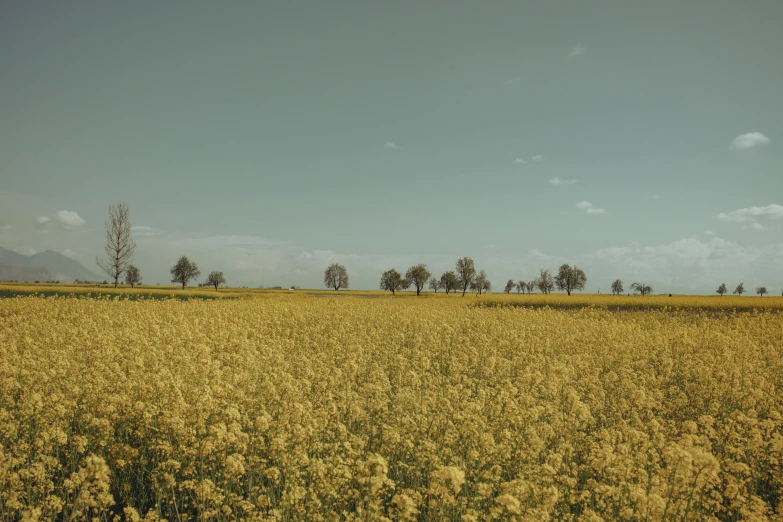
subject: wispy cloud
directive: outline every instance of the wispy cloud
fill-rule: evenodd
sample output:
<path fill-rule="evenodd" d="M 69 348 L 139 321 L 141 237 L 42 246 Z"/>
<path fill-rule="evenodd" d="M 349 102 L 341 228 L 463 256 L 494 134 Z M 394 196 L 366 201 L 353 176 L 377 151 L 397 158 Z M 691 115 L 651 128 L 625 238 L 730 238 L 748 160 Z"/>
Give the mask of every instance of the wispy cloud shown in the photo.
<path fill-rule="evenodd" d="M 48 224 L 51 220 L 46 216 L 38 216 L 35 221 L 37 225 L 39 225 L 43 226 Z"/>
<path fill-rule="evenodd" d="M 573 47 L 569 50 L 569 58 L 576 58 L 586 53 L 588 49 L 580 43 Z"/>
<path fill-rule="evenodd" d="M 773 204 L 762 207 L 758 206 L 743 208 L 727 213 L 721 213 L 716 216 L 720 221 L 729 222 L 748 222 L 760 217 L 778 218 L 783 218 L 783 206 L 776 204 Z"/>
<path fill-rule="evenodd" d="M 150 236 L 157 236 L 162 234 L 166 231 L 148 226 L 132 226 L 131 231 L 133 235 L 145 237 Z"/>
<path fill-rule="evenodd" d="M 715 235 L 714 231 L 710 230 L 705 230 L 705 235 L 709 236 L 713 236 Z"/>
<path fill-rule="evenodd" d="M 750 149 L 755 146 L 767 144 L 771 141 L 767 136 L 760 132 L 752 132 L 744 134 L 735 137 L 730 146 L 731 149 L 742 150 Z"/>
<path fill-rule="evenodd" d="M 515 165 L 519 165 L 526 164 L 526 161 L 520 158 L 517 158 L 513 160 L 512 164 Z"/>
<path fill-rule="evenodd" d="M 565 179 L 565 180 L 558 178 L 560 177 L 556 177 L 549 180 L 549 183 L 554 186 L 567 185 L 572 185 L 577 183 L 579 181 L 576 179 Z"/>
<path fill-rule="evenodd" d="M 384 147 L 388 149 L 397 149 L 399 148 L 397 144 L 393 142 L 390 141 L 385 143 Z"/>
<path fill-rule="evenodd" d="M 524 79 L 522 75 L 518 75 L 518 76 L 511 78 L 507 79 L 505 82 L 506 85 L 517 85 L 521 83 Z"/>
<path fill-rule="evenodd" d="M 604 208 L 598 208 L 594 206 L 591 202 L 587 201 L 581 201 L 575 205 L 576 208 L 584 211 L 589 214 L 607 214 Z"/>
<path fill-rule="evenodd" d="M 746 228 L 759 231 L 765 230 L 768 228 L 767 227 L 759 223 L 755 222 L 750 225 L 750 226 L 744 228 Z"/>
<path fill-rule="evenodd" d="M 5 231 L 10 230 L 13 228 L 12 225 L 8 224 L 3 224 L 5 225 L 0 225 L 0 231 Z"/>
<path fill-rule="evenodd" d="M 661 194 L 652 194 L 651 197 L 654 200 L 660 200 L 664 198 L 665 197 Z"/>
<path fill-rule="evenodd" d="M 76 227 L 84 225 L 86 221 L 78 215 L 76 211 L 60 210 L 55 215 L 55 219 L 59 222 L 69 227 Z"/>
<path fill-rule="evenodd" d="M 544 156 L 540 154 L 539 154 L 532 156 L 532 160 L 537 162 L 540 161 L 544 160 Z"/>

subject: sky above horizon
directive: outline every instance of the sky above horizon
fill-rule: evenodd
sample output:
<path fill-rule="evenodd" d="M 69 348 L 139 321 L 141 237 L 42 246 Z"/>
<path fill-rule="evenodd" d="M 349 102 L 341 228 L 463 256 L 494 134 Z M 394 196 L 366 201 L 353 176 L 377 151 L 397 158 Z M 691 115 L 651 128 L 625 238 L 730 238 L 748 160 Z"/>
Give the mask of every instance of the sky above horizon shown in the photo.
<path fill-rule="evenodd" d="M 183 254 L 197 262 L 203 274 L 222 269 L 230 285 L 321 287 L 325 266 L 334 261 L 347 266 L 353 288 L 376 288 L 382 271 L 425 262 L 436 274 L 452 269 L 457 258 L 470 255 L 500 291 L 508 278 L 525 280 L 565 262 L 579 265 L 588 275 L 587 291 L 608 292 L 611 280 L 644 281 L 660 292 L 712 293 L 719 283 L 767 286 L 774 295 L 783 288 L 783 59 L 783 1 L 737 2 L 710 0 L 638 2 L 616 1 L 284 2 L 2 2 L 0 15 L 0 245 L 25 254 L 53 248 L 97 271 L 95 256 L 102 254 L 103 224 L 109 203 L 124 202 L 130 207 L 139 267 L 146 283 L 168 283 L 170 266 Z"/>

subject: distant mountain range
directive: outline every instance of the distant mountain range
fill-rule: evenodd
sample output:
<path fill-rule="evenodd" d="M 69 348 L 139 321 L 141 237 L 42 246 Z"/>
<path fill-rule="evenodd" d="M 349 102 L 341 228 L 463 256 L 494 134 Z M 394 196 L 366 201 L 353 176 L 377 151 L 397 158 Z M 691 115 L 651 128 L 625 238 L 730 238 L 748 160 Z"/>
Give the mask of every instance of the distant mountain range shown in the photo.
<path fill-rule="evenodd" d="M 77 261 L 53 250 L 49 250 L 28 256 L 20 254 L 6 248 L 0 247 L 0 281 L 7 281 L 14 280 L 22 282 L 57 280 L 63 282 L 71 282 L 77 279 L 81 280 L 100 281 L 106 278 L 89 270 Z"/>

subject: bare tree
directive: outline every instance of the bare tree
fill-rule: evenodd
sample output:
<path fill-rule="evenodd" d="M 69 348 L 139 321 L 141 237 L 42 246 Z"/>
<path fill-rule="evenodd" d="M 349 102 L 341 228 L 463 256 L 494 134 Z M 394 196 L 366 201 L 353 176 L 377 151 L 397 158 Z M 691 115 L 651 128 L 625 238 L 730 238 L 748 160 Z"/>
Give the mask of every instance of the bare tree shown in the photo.
<path fill-rule="evenodd" d="M 550 294 L 555 287 L 555 283 L 553 278 L 549 270 L 545 269 L 541 269 L 537 282 L 538 289 L 545 294 Z"/>
<path fill-rule="evenodd" d="M 201 274 L 196 263 L 191 261 L 185 256 L 181 256 L 178 261 L 170 270 L 172 276 L 171 283 L 178 283 L 182 285 L 182 289 L 184 290 L 188 282 L 192 279 L 196 279 Z"/>
<path fill-rule="evenodd" d="M 538 287 L 538 280 L 536 279 L 532 279 L 525 284 L 528 294 L 532 294 L 534 290 Z"/>
<path fill-rule="evenodd" d="M 390 269 L 383 273 L 381 277 L 380 284 L 380 289 L 390 291 L 395 295 L 396 291 L 402 287 L 403 279 L 399 272 L 394 269 Z"/>
<path fill-rule="evenodd" d="M 125 275 L 125 284 L 130 285 L 133 289 L 136 284 L 140 284 L 142 280 L 141 275 L 139 269 L 135 266 L 131 264 L 126 270 Z"/>
<path fill-rule="evenodd" d="M 526 288 L 526 284 L 525 281 L 521 280 L 519 280 L 516 284 L 517 293 L 519 294 L 521 291 L 523 294 Z"/>
<path fill-rule="evenodd" d="M 616 279 L 611 285 L 612 294 L 615 295 L 620 295 L 624 292 L 623 283 L 620 279 Z"/>
<path fill-rule="evenodd" d="M 431 274 L 427 269 L 425 264 L 417 264 L 410 268 L 406 273 L 405 279 L 409 280 L 416 288 L 416 292 L 417 296 L 420 295 L 420 291 L 424 288 Z"/>
<path fill-rule="evenodd" d="M 644 284 L 646 283 L 640 283 L 636 282 L 631 285 L 630 289 L 636 293 L 637 292 L 643 296 L 652 293 L 653 290 L 651 286 Z"/>
<path fill-rule="evenodd" d="M 429 281 L 429 288 L 432 290 L 436 293 L 442 286 L 440 280 L 436 277 L 432 277 Z"/>
<path fill-rule="evenodd" d="M 720 296 L 722 296 L 728 292 L 727 288 L 725 283 L 721 283 L 721 284 L 716 291 Z"/>
<path fill-rule="evenodd" d="M 468 257 L 464 257 L 456 262 L 455 270 L 459 283 L 459 285 L 462 289 L 462 296 L 464 297 L 466 291 L 471 285 L 476 275 L 476 271 L 474 261 Z"/>
<path fill-rule="evenodd" d="M 227 283 L 224 277 L 223 272 L 213 271 L 208 276 L 205 284 L 210 286 L 214 286 L 217 292 L 219 285 Z"/>
<path fill-rule="evenodd" d="M 745 294 L 744 284 L 742 283 L 738 284 L 738 285 L 733 292 L 735 294 L 739 296 L 741 296 L 744 292 Z"/>
<path fill-rule="evenodd" d="M 342 288 L 346 290 L 349 286 L 349 281 L 346 268 L 342 265 L 334 263 L 325 270 L 324 277 L 324 283 L 327 287 L 332 288 L 336 291 Z"/>
<path fill-rule="evenodd" d="M 509 279 L 506 284 L 504 290 L 505 294 L 510 294 L 510 293 L 516 286 L 515 282 L 511 279 Z"/>
<path fill-rule="evenodd" d="M 482 292 L 491 290 L 491 283 L 488 278 L 483 268 L 474 278 L 470 286 L 470 289 L 477 292 L 477 295 L 481 295 Z"/>
<path fill-rule="evenodd" d="M 756 288 L 756 293 L 761 297 L 768 293 L 766 287 L 762 286 Z"/>
<path fill-rule="evenodd" d="M 486 293 L 490 292 L 492 288 L 492 284 L 490 280 L 485 276 L 483 281 L 482 288 L 485 293 Z"/>
<path fill-rule="evenodd" d="M 576 266 L 572 267 L 568 264 L 564 264 L 559 267 L 558 272 L 554 279 L 556 285 L 559 290 L 565 290 L 570 297 L 572 291 L 577 290 L 583 290 L 586 284 L 586 276 L 584 272 Z"/>
<path fill-rule="evenodd" d="M 122 203 L 109 206 L 109 215 L 105 223 L 105 230 L 106 234 L 105 247 L 106 258 L 96 258 L 96 263 L 114 282 L 114 287 L 117 288 L 120 278 L 130 265 L 132 261 L 136 245 L 131 236 L 131 225 L 129 219 L 129 208 Z"/>
<path fill-rule="evenodd" d="M 453 271 L 447 271 L 441 275 L 440 279 L 441 287 L 445 290 L 447 295 L 451 291 L 456 291 L 459 284 L 458 279 L 456 275 Z"/>

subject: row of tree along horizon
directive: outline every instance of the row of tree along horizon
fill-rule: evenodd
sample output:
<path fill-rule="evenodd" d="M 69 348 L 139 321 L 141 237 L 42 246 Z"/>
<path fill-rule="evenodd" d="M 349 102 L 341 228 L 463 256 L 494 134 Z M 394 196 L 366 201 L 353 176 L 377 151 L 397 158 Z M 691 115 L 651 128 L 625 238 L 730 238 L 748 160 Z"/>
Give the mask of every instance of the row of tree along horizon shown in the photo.
<path fill-rule="evenodd" d="M 467 256 L 456 261 L 455 270 L 444 272 L 439 278 L 432 275 L 425 264 L 417 264 L 408 269 L 404 276 L 393 268 L 381 274 L 380 289 L 394 293 L 414 286 L 418 297 L 427 284 L 434 293 L 441 289 L 448 293 L 461 291 L 463 296 L 469 290 L 478 294 L 491 291 L 492 285 L 484 270 L 477 270 L 474 261 Z M 105 224 L 105 258 L 96 258 L 96 263 L 114 282 L 115 289 L 123 275 L 125 283 L 133 287 L 142 282 L 141 271 L 132 263 L 136 245 L 131 236 L 131 227 L 128 207 L 124 204 L 114 204 L 109 207 L 109 214 Z M 515 290 L 519 293 L 532 293 L 536 289 L 547 295 L 555 289 L 566 292 L 570 296 L 572 291 L 584 290 L 587 280 L 584 270 L 563 263 L 554 276 L 546 269 L 541 269 L 537 277 L 529 281 L 508 279 L 503 291 L 508 294 Z M 189 260 L 187 256 L 182 256 L 170 270 L 172 283 L 182 284 L 183 290 L 190 281 L 198 278 L 201 273 L 196 263 Z M 349 288 L 348 270 L 342 265 L 335 263 L 325 269 L 324 284 L 335 291 Z M 202 285 L 218 287 L 227 283 L 222 271 L 211 271 Z M 644 296 L 653 292 L 652 286 L 642 283 L 634 282 L 629 289 Z M 625 292 L 622 281 L 618 279 L 611 284 L 611 290 L 614 295 L 620 295 Z M 715 291 L 722 296 L 728 292 L 725 282 Z M 732 293 L 740 295 L 746 292 L 741 282 Z M 766 287 L 756 287 L 756 293 L 762 296 L 768 293 Z"/>

